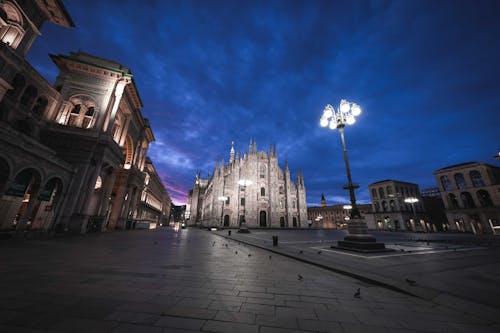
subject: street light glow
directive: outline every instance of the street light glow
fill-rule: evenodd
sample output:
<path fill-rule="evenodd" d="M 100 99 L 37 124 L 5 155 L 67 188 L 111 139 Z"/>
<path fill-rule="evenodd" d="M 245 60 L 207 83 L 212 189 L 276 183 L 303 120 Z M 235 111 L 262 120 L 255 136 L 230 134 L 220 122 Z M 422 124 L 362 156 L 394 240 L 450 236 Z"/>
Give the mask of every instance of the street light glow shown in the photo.
<path fill-rule="evenodd" d="M 219 196 L 218 199 L 220 201 L 226 201 L 227 199 L 227 197 L 225 196 Z"/>
<path fill-rule="evenodd" d="M 415 203 L 419 201 L 419 199 L 414 197 L 407 197 L 409 198 L 405 198 L 404 201 L 406 203 L 414 204 Z"/>

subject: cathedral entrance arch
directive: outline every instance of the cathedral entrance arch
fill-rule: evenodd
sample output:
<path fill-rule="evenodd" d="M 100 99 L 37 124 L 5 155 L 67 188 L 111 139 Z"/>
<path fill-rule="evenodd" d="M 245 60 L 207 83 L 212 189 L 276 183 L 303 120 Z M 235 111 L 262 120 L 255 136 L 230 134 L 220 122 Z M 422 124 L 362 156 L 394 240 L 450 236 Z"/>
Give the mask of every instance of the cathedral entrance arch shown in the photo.
<path fill-rule="evenodd" d="M 32 214 L 35 218 L 33 220 L 32 229 L 42 229 L 47 230 L 51 228 L 53 224 L 55 216 L 56 208 L 62 193 L 63 184 L 60 178 L 54 177 L 47 181 L 41 190 L 38 195 L 38 200 L 36 204 Z"/>
<path fill-rule="evenodd" d="M 297 218 L 295 217 L 293 217 L 293 226 L 294 228 L 297 227 Z"/>
<path fill-rule="evenodd" d="M 224 221 L 223 223 L 224 227 L 228 227 L 230 224 L 229 219 L 229 215 L 225 215 L 224 217 Z"/>
<path fill-rule="evenodd" d="M 280 227 L 283 228 L 285 227 L 285 219 L 282 215 L 280 218 Z"/>
<path fill-rule="evenodd" d="M 267 215 L 265 211 L 261 211 L 260 214 L 260 227 L 265 227 L 267 226 L 266 215 Z"/>

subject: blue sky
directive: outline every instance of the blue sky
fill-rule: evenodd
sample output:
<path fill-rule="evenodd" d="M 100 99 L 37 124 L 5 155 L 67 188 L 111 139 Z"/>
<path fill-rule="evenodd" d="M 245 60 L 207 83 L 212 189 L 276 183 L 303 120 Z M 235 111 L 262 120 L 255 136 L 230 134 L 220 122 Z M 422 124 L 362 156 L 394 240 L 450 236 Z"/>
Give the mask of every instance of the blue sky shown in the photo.
<path fill-rule="evenodd" d="M 276 145 L 281 166 L 288 160 L 293 176 L 299 169 L 303 170 L 309 205 L 318 205 L 323 192 L 329 204 L 348 202 L 348 193 L 341 187 L 347 182 L 339 133 L 318 126 L 325 104 L 337 105 L 342 98 L 358 103 L 364 111 L 355 124 L 345 129 L 353 180 L 361 185 L 357 193 L 358 202 L 369 202 L 368 184 L 385 179 L 395 179 L 417 183 L 422 188 L 437 186 L 432 172 L 442 167 L 463 162 L 477 161 L 500 165 L 493 157 L 500 149 L 500 64 L 500 1 L 333 1 L 257 1 L 241 0 L 235 1 L 201 0 L 193 1 L 65 0 L 65 4 L 77 27 L 69 29 L 46 23 L 27 58 L 51 83 L 59 72 L 48 55 L 81 51 L 117 61 L 131 68 L 144 106 L 142 112 L 151 122 L 156 140 L 151 146 L 149 153 L 175 204 L 184 203 L 197 169 L 205 176 L 213 171 L 216 160 L 228 159 L 232 140 L 238 152 L 246 151 L 251 138 L 255 139 L 259 148 L 268 151 L 270 143 Z"/>

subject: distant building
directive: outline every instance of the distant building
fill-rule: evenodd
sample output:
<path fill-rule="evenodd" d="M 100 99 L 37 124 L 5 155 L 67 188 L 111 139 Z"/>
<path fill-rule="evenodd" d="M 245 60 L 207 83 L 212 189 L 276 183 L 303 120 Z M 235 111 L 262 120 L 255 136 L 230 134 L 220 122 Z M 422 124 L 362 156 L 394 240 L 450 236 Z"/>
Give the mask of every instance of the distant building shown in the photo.
<path fill-rule="evenodd" d="M 349 221 L 350 213 L 350 209 L 345 209 L 344 206 L 349 204 L 343 204 L 327 205 L 323 195 L 322 194 L 321 206 L 311 207 L 307 207 L 308 218 L 311 222 L 311 227 L 315 228 L 336 229 L 343 229 L 347 228 L 347 224 Z M 358 208 L 362 217 L 367 224 L 368 229 L 372 230 L 376 228 L 374 222 L 371 204 L 357 204 Z"/>
<path fill-rule="evenodd" d="M 378 230 L 398 231 L 396 230 L 428 232 L 433 230 L 428 220 L 420 194 L 418 184 L 395 180 L 384 180 L 369 185 L 369 188 L 376 226 Z M 408 198 L 416 198 L 418 201 L 412 204 L 404 202 Z"/>
<path fill-rule="evenodd" d="M 144 171 L 145 173 L 144 188 L 141 195 L 141 199 L 138 206 L 136 220 L 155 222 L 157 224 L 167 224 L 170 215 L 171 203 L 171 199 L 155 169 L 151 160 L 148 156 L 147 156 Z"/>
<path fill-rule="evenodd" d="M 275 147 L 270 146 L 269 155 L 264 151 L 258 151 L 256 143 L 251 141 L 248 152 L 241 157 L 231 147 L 229 163 L 217 162 L 213 175 L 207 179 L 203 179 L 197 174 L 194 186 L 188 196 L 189 225 L 237 227 L 246 221 L 247 227 L 307 227 L 306 191 L 302 174 L 298 173 L 296 185 L 291 179 L 290 171 L 286 161 L 284 170 L 280 168 Z M 242 185 L 242 181 L 249 181 L 249 185 Z M 225 201 L 220 200 L 219 197 L 226 197 Z"/>
<path fill-rule="evenodd" d="M 470 232 L 479 234 L 484 233 L 500 233 L 500 167 L 478 162 L 469 162 L 450 166 L 435 171 L 434 174 L 440 190 L 450 230 L 465 232 Z"/>
<path fill-rule="evenodd" d="M 186 205 L 176 205 L 172 204 L 171 207 L 170 219 L 170 223 L 180 223 L 185 221 L 185 219 Z"/>
<path fill-rule="evenodd" d="M 435 187 L 421 190 L 421 196 L 426 214 L 432 227 L 436 231 L 447 231 L 449 228 L 445 211 L 444 205 L 439 188 Z"/>

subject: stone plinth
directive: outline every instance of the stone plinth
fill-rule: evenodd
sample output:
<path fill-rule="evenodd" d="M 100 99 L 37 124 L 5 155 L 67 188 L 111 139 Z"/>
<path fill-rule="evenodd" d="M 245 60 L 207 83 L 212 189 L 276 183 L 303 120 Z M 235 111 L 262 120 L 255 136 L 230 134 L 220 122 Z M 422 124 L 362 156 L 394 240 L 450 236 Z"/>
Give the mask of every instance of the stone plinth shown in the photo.
<path fill-rule="evenodd" d="M 389 251 L 385 247 L 384 243 L 377 242 L 375 237 L 369 234 L 366 223 L 360 219 L 353 219 L 348 222 L 348 234 L 343 241 L 338 241 L 338 247 L 332 246 L 332 248 L 337 248 L 354 251 L 363 252 L 378 252 Z"/>

